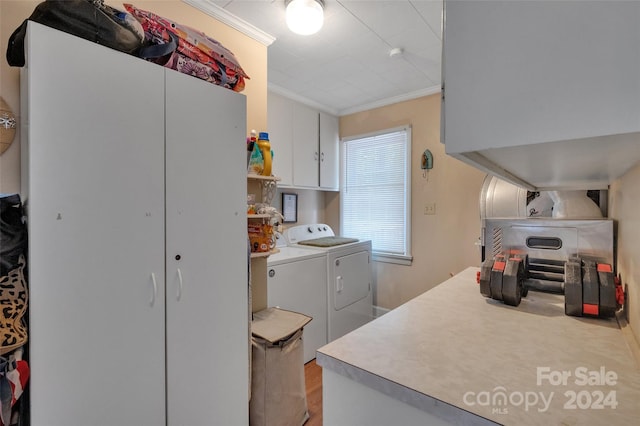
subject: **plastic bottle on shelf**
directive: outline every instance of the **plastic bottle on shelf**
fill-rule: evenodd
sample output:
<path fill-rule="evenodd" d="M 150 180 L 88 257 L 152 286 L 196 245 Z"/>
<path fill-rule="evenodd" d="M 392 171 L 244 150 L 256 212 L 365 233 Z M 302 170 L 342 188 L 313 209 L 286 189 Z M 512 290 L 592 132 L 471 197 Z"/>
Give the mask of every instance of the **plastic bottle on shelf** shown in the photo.
<path fill-rule="evenodd" d="M 251 130 L 250 138 L 248 138 L 248 142 L 247 149 L 252 151 L 247 155 L 249 155 L 248 166 L 248 174 L 262 175 L 264 167 L 264 161 L 259 147 L 257 143 L 256 134 L 256 130 Z"/>
<path fill-rule="evenodd" d="M 259 148 L 262 155 L 263 163 L 262 175 L 267 176 L 271 175 L 272 162 L 271 149 L 270 145 L 269 136 L 267 132 L 260 132 L 258 136 L 257 144 Z"/>
<path fill-rule="evenodd" d="M 247 145 L 247 150 L 250 154 L 252 152 L 257 141 L 256 132 L 255 130 L 251 130 L 251 132 L 249 138 L 248 136 L 246 141 Z"/>

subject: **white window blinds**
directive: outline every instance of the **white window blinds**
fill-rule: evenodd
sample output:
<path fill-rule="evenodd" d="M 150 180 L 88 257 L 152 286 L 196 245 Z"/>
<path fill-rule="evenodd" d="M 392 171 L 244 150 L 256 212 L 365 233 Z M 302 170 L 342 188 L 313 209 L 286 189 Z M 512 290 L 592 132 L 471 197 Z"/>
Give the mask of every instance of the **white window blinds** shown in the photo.
<path fill-rule="evenodd" d="M 370 135 L 344 140 L 342 148 L 341 217 L 341 233 L 346 236 L 371 240 L 374 253 L 378 255 L 403 258 L 410 257 L 410 165 L 409 156 L 411 148 L 411 127 L 404 127 Z"/>

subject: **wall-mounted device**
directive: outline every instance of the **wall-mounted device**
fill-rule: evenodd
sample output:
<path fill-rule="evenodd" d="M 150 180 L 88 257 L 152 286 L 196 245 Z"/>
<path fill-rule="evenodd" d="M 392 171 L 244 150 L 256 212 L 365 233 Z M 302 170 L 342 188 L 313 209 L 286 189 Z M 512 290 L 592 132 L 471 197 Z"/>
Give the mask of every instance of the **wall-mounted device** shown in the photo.
<path fill-rule="evenodd" d="M 423 153 L 421 157 L 421 168 L 423 171 L 423 178 L 427 178 L 427 171 L 433 168 L 433 156 L 430 150 L 426 149 Z"/>

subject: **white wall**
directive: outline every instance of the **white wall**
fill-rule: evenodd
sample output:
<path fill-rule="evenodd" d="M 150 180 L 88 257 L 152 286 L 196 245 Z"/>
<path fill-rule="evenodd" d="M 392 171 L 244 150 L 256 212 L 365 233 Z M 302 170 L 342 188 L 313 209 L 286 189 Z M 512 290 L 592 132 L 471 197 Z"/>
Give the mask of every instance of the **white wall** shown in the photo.
<path fill-rule="evenodd" d="M 618 179 L 610 186 L 609 195 L 609 216 L 617 221 L 617 235 L 618 239 L 617 250 L 617 271 L 622 280 L 622 284 L 628 286 L 628 318 L 637 342 L 640 344 L 640 163 Z"/>
<path fill-rule="evenodd" d="M 17 129 L 14 141 L 7 151 L 0 155 L 0 193 L 20 193 L 20 125 L 21 121 L 20 112 L 20 91 L 19 68 L 10 67 L 5 58 L 5 54 L 9 38 L 12 32 L 21 24 L 23 20 L 31 14 L 34 8 L 39 2 L 23 0 L 22 1 L 0 0 L 0 46 L 2 54 L 2 60 L 0 60 L 0 94 L 5 100 L 16 116 L 17 122 Z"/>
<path fill-rule="evenodd" d="M 284 224 L 285 229 L 292 226 L 309 224 L 314 223 L 326 223 L 325 216 L 325 192 L 316 190 L 294 189 L 279 188 L 276 195 L 273 200 L 272 205 L 282 212 L 282 202 L 281 193 L 292 193 L 298 195 L 298 199 L 297 222 Z"/>
<path fill-rule="evenodd" d="M 485 174 L 445 154 L 444 145 L 440 143 L 440 95 L 436 94 L 342 117 L 340 121 L 340 137 L 343 138 L 406 125 L 412 125 L 411 230 L 413 264 L 409 266 L 378 262 L 374 262 L 375 296 L 374 303 L 380 307 L 392 309 L 444 281 L 467 267 L 480 265 L 480 251 L 476 244 L 480 236 L 479 194 Z M 340 200 L 339 193 L 325 193 L 326 207 L 325 217 L 330 225 L 339 230 L 339 212 Z M 434 158 L 434 166 L 425 178 L 420 167 L 420 158 L 425 149 L 430 149 Z M 436 203 L 436 215 L 424 215 L 424 208 L 427 203 Z"/>

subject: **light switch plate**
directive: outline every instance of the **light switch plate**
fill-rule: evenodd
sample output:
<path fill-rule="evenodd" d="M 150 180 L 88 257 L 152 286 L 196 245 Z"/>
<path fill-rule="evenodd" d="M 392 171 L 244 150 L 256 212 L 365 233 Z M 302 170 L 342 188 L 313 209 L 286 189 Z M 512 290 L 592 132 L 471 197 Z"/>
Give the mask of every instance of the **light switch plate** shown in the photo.
<path fill-rule="evenodd" d="M 435 215 L 436 213 L 436 204 L 434 203 L 427 203 L 425 206 L 424 211 L 424 215 Z"/>

